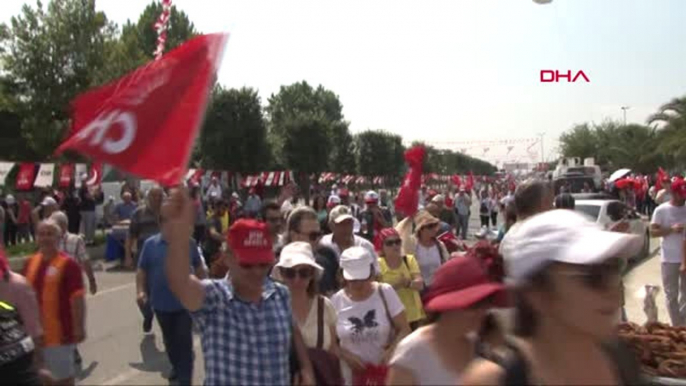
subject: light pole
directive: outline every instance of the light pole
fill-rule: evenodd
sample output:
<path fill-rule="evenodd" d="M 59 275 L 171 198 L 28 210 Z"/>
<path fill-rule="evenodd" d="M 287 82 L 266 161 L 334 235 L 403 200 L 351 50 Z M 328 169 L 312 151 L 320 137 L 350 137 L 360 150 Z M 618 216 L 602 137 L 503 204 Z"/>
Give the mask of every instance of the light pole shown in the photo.
<path fill-rule="evenodd" d="M 627 110 L 631 108 L 628 106 L 622 106 L 621 108 L 623 111 L 624 126 L 628 125 L 627 124 L 627 116 L 626 118 Z"/>
<path fill-rule="evenodd" d="M 544 150 L 544 140 L 545 132 L 542 132 L 537 134 L 538 135 L 540 139 L 539 139 L 541 150 L 541 162 L 544 163 L 545 163 Z"/>

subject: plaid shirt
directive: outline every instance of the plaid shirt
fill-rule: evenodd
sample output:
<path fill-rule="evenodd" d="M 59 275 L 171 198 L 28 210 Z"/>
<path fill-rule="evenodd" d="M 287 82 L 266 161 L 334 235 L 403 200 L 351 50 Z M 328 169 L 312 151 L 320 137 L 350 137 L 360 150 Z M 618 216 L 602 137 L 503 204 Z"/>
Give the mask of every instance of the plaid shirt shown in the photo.
<path fill-rule="evenodd" d="M 204 385 L 290 385 L 290 373 L 289 360 L 292 330 L 292 315 L 290 305 L 290 294 L 285 286 L 266 278 L 261 302 L 257 304 L 244 302 L 234 295 L 231 283 L 225 279 L 204 280 L 205 300 L 202 308 L 192 314 L 201 331 L 206 377 Z"/>
<path fill-rule="evenodd" d="M 89 256 L 83 238 L 79 235 L 70 233 L 66 233 L 60 240 L 58 245 L 59 250 L 71 257 L 75 259 L 81 264 L 89 260 Z"/>

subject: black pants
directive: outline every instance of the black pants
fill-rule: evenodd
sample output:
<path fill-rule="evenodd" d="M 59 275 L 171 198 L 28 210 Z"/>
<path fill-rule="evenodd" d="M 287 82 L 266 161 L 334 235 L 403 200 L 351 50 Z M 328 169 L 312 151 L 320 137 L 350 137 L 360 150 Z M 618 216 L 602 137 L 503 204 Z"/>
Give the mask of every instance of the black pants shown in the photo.
<path fill-rule="evenodd" d="M 165 348 L 170 362 L 177 376 L 178 385 L 190 385 L 192 381 L 193 364 L 194 358 L 193 352 L 192 331 L 192 320 L 189 313 L 185 310 L 180 311 L 170 312 L 155 311 L 160 328 L 162 331 Z"/>
<path fill-rule="evenodd" d="M 490 216 L 488 215 L 480 215 L 481 225 L 481 227 L 489 227 L 490 220 Z"/>
<path fill-rule="evenodd" d="M 491 220 L 493 227 L 497 227 L 498 212 L 495 212 L 491 213 Z"/>
<path fill-rule="evenodd" d="M 193 237 L 196 242 L 196 244 L 200 246 L 203 242 L 205 237 L 206 230 L 206 226 L 204 225 L 195 225 L 194 230 Z"/>
<path fill-rule="evenodd" d="M 17 244 L 17 225 L 13 223 L 9 222 L 6 222 L 5 225 L 4 235 L 4 239 L 5 245 L 9 245 L 8 246 Z"/>

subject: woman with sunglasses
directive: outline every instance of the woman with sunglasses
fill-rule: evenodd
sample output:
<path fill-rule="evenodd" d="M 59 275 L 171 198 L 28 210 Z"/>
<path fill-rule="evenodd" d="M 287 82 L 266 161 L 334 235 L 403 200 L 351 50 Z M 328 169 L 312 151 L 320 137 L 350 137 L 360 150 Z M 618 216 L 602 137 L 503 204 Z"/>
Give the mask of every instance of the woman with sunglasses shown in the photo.
<path fill-rule="evenodd" d="M 532 384 L 640 384 L 639 367 L 628 350 L 618 342 L 614 334 L 619 308 L 620 279 L 619 260 L 636 254 L 641 249 L 641 238 L 626 234 L 605 231 L 578 213 L 568 210 L 554 210 L 534 216 L 523 222 L 502 251 L 505 259 L 507 277 L 514 286 L 515 302 L 515 333 L 518 338 L 512 345 L 513 350 L 502 366 L 489 361 L 475 361 L 462 379 L 465 384 L 527 385 Z"/>
<path fill-rule="evenodd" d="M 425 317 L 419 292 L 425 287 L 418 264 L 413 255 L 402 255 L 402 242 L 399 234 L 394 228 L 385 228 L 378 233 L 375 241 L 379 256 L 378 260 L 381 271 L 380 282 L 386 283 L 392 286 L 396 291 L 405 308 L 408 323 L 413 331 L 418 327 L 420 323 Z"/>
<path fill-rule="evenodd" d="M 307 242 L 297 241 L 287 245 L 282 249 L 279 261 L 272 272 L 272 277 L 286 285 L 290 291 L 292 312 L 302 335 L 306 346 L 311 349 L 311 359 L 315 372 L 315 376 L 319 375 L 318 384 L 339 384 L 341 380 L 340 363 L 338 357 L 338 347 L 336 333 L 336 312 L 330 300 L 323 296 L 319 296 L 318 281 L 324 271 L 322 267 L 316 263 L 311 244 Z M 327 357 L 323 361 L 312 356 Z"/>
<path fill-rule="evenodd" d="M 472 335 L 479 331 L 482 322 L 490 308 L 508 306 L 507 292 L 503 284 L 492 280 L 487 273 L 483 264 L 471 251 L 465 256 L 456 257 L 445 264 L 436 272 L 433 283 L 428 289 L 424 297 L 424 306 L 431 323 L 418 329 L 402 341 L 396 350 L 392 359 L 387 381 L 388 385 L 451 385 L 460 384 L 460 376 L 477 354 L 477 343 Z"/>
<path fill-rule="evenodd" d="M 397 345 L 410 331 L 406 318 L 404 307 L 397 294 L 390 285 L 373 281 L 375 270 L 371 253 L 365 247 L 350 247 L 341 254 L 340 263 L 345 284 L 343 288 L 333 296 L 331 300 L 337 312 L 336 331 L 340 341 L 340 356 L 344 363 L 343 374 L 347 385 L 367 384 L 371 379 L 373 384 L 386 378 L 386 365 Z"/>
<path fill-rule="evenodd" d="M 444 244 L 437 238 L 440 220 L 425 211 L 421 211 L 414 218 L 416 228 L 415 229 L 414 241 L 416 246 L 414 255 L 418 263 L 425 286 L 430 286 L 432 282 L 434 274 L 438 268 L 450 258 L 448 251 Z"/>

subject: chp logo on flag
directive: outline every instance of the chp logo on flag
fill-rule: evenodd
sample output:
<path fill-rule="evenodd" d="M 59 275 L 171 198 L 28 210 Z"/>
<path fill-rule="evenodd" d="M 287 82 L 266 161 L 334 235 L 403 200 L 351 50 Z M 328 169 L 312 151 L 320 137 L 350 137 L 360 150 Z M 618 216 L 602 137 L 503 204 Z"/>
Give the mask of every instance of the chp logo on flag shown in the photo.
<path fill-rule="evenodd" d="M 168 186 L 178 184 L 185 175 L 190 153 L 206 108 L 209 88 L 215 79 L 228 35 L 224 34 L 209 34 L 193 38 L 162 57 L 139 68 L 122 78 L 98 89 L 91 90 L 77 97 L 73 102 L 72 129 L 68 138 L 57 148 L 57 153 L 70 149 L 88 156 L 97 162 L 106 163 L 140 177 L 152 179 Z"/>

